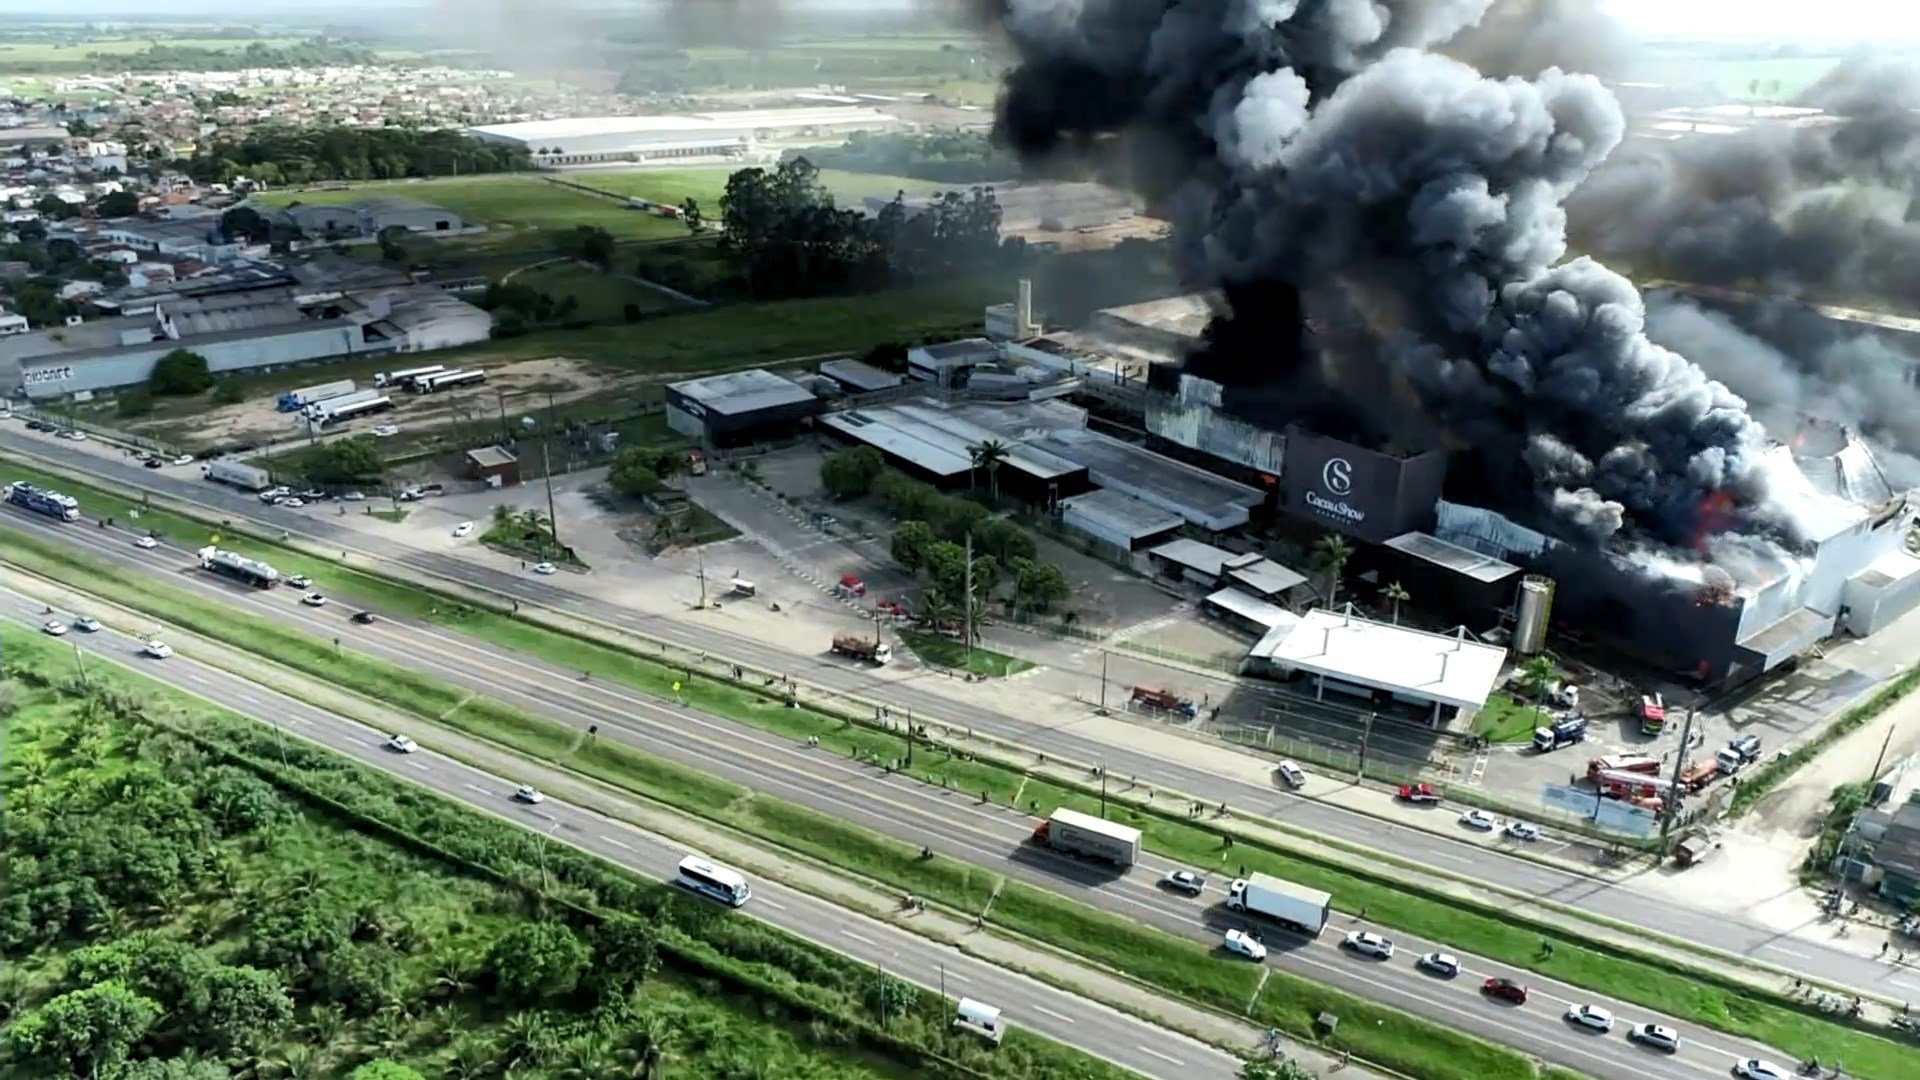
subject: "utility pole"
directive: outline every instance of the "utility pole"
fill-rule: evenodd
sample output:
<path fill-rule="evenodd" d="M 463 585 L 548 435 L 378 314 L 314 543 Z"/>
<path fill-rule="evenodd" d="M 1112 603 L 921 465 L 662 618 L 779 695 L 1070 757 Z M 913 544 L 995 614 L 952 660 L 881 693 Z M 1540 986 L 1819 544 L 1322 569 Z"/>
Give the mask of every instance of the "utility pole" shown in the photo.
<path fill-rule="evenodd" d="M 553 426 L 554 395 L 549 393 L 549 408 L 542 442 L 543 462 L 547 499 L 549 506 L 549 516 L 550 530 L 557 549 L 560 545 L 552 484 L 552 473 L 549 447 Z"/>
<path fill-rule="evenodd" d="M 1871 786 L 1880 773 L 1884 760 L 1889 748 L 1891 739 L 1897 725 L 1890 723 L 1887 733 L 1879 752 L 1872 770 L 1867 779 L 1869 787 L 1869 796 L 1871 793 Z"/>
<path fill-rule="evenodd" d="M 1099 714 L 1104 716 L 1108 713 L 1106 701 L 1108 678 L 1108 661 L 1109 655 L 1107 650 L 1102 649 L 1102 664 L 1100 690 Z"/>
<path fill-rule="evenodd" d="M 915 744 L 913 721 L 910 706 L 906 711 L 906 765 L 909 770 L 913 762 L 914 742 Z"/>
<path fill-rule="evenodd" d="M 1104 820 L 1107 815 L 1107 770 L 1103 761 L 1099 766 L 1101 782 L 1101 816 Z"/>
<path fill-rule="evenodd" d="M 970 531 L 966 537 L 963 598 L 963 633 L 965 640 L 965 669 L 971 673 L 971 652 L 973 640 L 973 614 L 974 600 L 972 590 L 972 539 Z"/>
<path fill-rule="evenodd" d="M 695 547 L 698 560 L 698 575 L 700 594 L 698 608 L 705 609 L 707 605 L 706 586 L 706 580 L 704 570 L 704 553 L 702 547 Z"/>
<path fill-rule="evenodd" d="M 1364 779 L 1366 763 L 1370 745 L 1371 730 L 1376 714 L 1370 711 L 1366 717 L 1360 742 L 1359 764 L 1356 779 Z"/>
<path fill-rule="evenodd" d="M 1662 856 L 1666 852 L 1668 839 L 1673 821 L 1678 813 L 1680 798 L 1680 776 L 1685 767 L 1696 710 L 1690 707 L 1686 714 L 1678 750 L 1663 811 L 1660 842 Z"/>
<path fill-rule="evenodd" d="M 501 431 L 501 440 L 503 445 L 511 440 L 504 409 L 504 390 L 497 390 L 496 393 Z"/>

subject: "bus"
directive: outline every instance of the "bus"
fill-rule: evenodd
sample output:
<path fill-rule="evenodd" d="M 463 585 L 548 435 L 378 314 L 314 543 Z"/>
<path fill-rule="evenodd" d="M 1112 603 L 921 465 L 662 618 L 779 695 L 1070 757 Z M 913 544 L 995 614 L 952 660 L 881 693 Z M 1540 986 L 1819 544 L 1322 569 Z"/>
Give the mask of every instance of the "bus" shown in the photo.
<path fill-rule="evenodd" d="M 751 889 L 745 878 L 737 872 L 714 864 L 691 855 L 679 864 L 676 884 L 734 907 L 744 905 L 751 896 Z"/>

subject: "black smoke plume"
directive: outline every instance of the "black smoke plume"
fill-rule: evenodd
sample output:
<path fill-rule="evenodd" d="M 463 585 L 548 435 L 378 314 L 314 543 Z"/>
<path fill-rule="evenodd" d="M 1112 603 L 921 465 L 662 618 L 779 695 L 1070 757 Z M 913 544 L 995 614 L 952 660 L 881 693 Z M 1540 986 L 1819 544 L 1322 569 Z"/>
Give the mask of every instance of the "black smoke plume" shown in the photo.
<path fill-rule="evenodd" d="M 1173 212 L 1183 268 L 1196 284 L 1223 287 L 1229 303 L 1205 350 L 1211 369 L 1238 369 L 1238 382 L 1300 384 L 1292 419 L 1318 427 L 1316 409 L 1331 396 L 1376 441 L 1427 428 L 1446 447 L 1471 450 L 1479 488 L 1559 537 L 1596 544 L 1626 529 L 1678 546 L 1698 541 L 1702 505 L 1731 499 L 1743 530 L 1784 528 L 1767 498 L 1763 433 L 1738 397 L 1644 333 L 1645 303 L 1630 282 L 1588 258 L 1566 262 L 1566 199 L 1623 139 L 1620 107 L 1596 78 L 1552 69 L 1497 79 L 1433 50 L 1479 24 L 1491 0 L 999 0 L 984 8 L 999 19 L 1021 62 L 1008 76 L 996 118 L 999 137 L 1026 155 L 1072 149 L 1129 162 L 1133 183 Z M 1334 332 L 1303 349 L 1303 325 L 1273 298 L 1302 294 L 1312 325 L 1328 296 Z"/>

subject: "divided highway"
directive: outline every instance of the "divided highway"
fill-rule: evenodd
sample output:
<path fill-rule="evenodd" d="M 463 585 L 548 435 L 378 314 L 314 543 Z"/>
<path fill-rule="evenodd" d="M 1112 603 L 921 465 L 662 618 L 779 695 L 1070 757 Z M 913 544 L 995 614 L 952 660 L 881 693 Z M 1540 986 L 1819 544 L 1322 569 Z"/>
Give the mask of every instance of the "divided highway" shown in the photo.
<path fill-rule="evenodd" d="M 1224 881 L 1215 880 L 1198 900 L 1177 896 L 1156 885 L 1172 864 L 1151 855 L 1127 875 L 1095 869 L 1027 842 L 1035 822 L 1025 815 L 977 803 L 967 795 L 935 788 L 621 687 L 581 681 L 578 674 L 431 626 L 386 619 L 369 627 L 351 624 L 344 609 L 304 607 L 296 590 L 254 591 L 192 571 L 190 553 L 178 548 L 136 549 L 125 532 L 67 525 L 11 511 L 4 523 L 90 550 L 89 554 L 142 572 L 165 576 L 175 585 L 296 627 L 319 639 L 341 638 L 353 649 L 581 730 L 597 724 L 600 735 L 849 821 L 1197 941 L 1216 943 L 1224 929 L 1254 925 L 1220 906 Z M 1387 964 L 1346 955 L 1333 931 L 1311 941 L 1271 932 L 1272 963 L 1304 977 L 1509 1045 L 1593 1076 L 1663 1078 L 1721 1075 L 1737 1058 L 1781 1056 L 1730 1037 L 1689 1031 L 1678 1022 L 1565 985 L 1525 977 L 1535 995 L 1525 1007 L 1500 1006 L 1479 995 L 1481 978 L 1519 973 L 1434 943 L 1400 937 L 1400 954 Z M 1575 1030 L 1561 1015 L 1575 1003 L 1598 1003 L 1626 1021 L 1651 1021 L 1682 1029 L 1686 1044 L 1678 1055 L 1661 1055 L 1628 1043 L 1621 1035 L 1594 1037 Z M 1465 970 L 1454 980 L 1439 980 L 1411 967 L 1413 956 L 1435 949 L 1458 954 Z"/>
<path fill-rule="evenodd" d="M 908 683 L 882 681 L 862 670 L 720 630 L 641 614 L 540 579 L 416 548 L 336 524 L 324 516 L 282 512 L 267 516 L 257 498 L 201 480 L 160 473 L 10 427 L 0 428 L 0 446 L 36 456 L 80 474 L 97 476 L 127 488 L 218 509 L 224 516 L 255 522 L 261 532 L 287 530 L 332 548 L 364 551 L 392 564 L 524 602 L 578 614 L 683 646 L 770 670 L 790 672 L 820 686 L 877 700 L 1069 760 L 1103 760 L 1111 773 L 1138 777 L 1142 782 L 1281 821 L 1314 833 L 1371 848 L 1389 847 L 1396 856 L 1681 939 L 1751 958 L 1798 974 L 1896 1001 L 1920 999 L 1920 981 L 1897 968 L 1720 912 L 1689 908 L 1667 897 L 1420 830 L 1385 826 L 1377 818 L 1261 785 L 1250 784 L 958 700 Z"/>
<path fill-rule="evenodd" d="M 1210 1046 L 1002 968 L 770 880 L 755 879 L 753 899 L 740 911 L 931 989 L 946 987 L 1001 1007 L 1010 1024 L 1034 1031 L 1159 1080 L 1227 1080 L 1238 1073 L 1239 1059 Z M 550 797 L 534 807 L 513 801 L 517 780 L 495 776 L 434 752 L 427 746 L 404 756 L 383 747 L 388 734 L 334 715 L 195 660 L 183 650 L 163 661 L 141 657 L 139 640 L 105 629 L 93 634 L 71 631 L 66 640 L 86 653 L 109 659 L 262 722 L 283 724 L 293 734 L 535 832 L 544 834 L 654 879 L 671 880 L 688 850 L 629 825 Z M 43 622 L 41 603 L 0 588 L 0 620 L 6 632 L 31 633 Z"/>

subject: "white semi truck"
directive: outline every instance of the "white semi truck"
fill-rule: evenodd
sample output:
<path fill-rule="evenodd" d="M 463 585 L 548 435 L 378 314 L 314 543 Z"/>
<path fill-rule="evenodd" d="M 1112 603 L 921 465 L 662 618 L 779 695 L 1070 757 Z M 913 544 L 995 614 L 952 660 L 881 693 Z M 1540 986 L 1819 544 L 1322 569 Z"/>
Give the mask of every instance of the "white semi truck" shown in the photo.
<path fill-rule="evenodd" d="M 272 486 L 271 475 L 265 469 L 230 460 L 217 460 L 208 463 L 205 470 L 206 479 L 232 485 L 248 491 L 258 492 Z"/>
<path fill-rule="evenodd" d="M 1288 928 L 1312 936 L 1317 936 L 1328 922 L 1331 912 L 1331 893 L 1309 888 L 1257 872 L 1247 879 L 1235 879 L 1229 887 L 1227 906 L 1229 910 L 1257 914 L 1273 920 Z"/>
<path fill-rule="evenodd" d="M 1138 860 L 1142 835 L 1139 830 L 1066 808 L 1059 808 L 1035 830 L 1034 841 L 1059 851 L 1110 862 L 1119 867 L 1129 867 Z"/>

